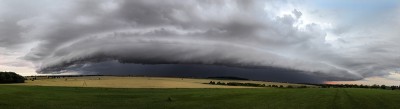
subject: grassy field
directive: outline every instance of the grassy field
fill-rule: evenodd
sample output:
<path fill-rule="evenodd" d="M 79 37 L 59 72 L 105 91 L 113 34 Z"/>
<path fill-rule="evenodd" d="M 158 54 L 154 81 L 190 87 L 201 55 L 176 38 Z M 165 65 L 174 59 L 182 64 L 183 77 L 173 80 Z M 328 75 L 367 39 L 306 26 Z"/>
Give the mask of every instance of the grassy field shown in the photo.
<path fill-rule="evenodd" d="M 144 88 L 134 89 L 106 88 L 60 87 L 34 86 L 4 85 L 0 85 L 0 108 L 3 109 L 269 109 L 359 109 L 400 109 L 400 91 L 373 89 L 330 89 L 316 88 L 294 89 L 266 88 L 257 88 L 223 89 L 219 88 L 193 89 L 194 88 L 177 89 L 173 88 L 169 89 L 148 89 Z"/>
<path fill-rule="evenodd" d="M 270 85 L 281 85 L 285 86 L 289 85 L 296 86 L 300 86 L 301 84 L 280 83 L 272 82 L 255 81 L 241 80 L 224 80 L 202 79 L 180 78 L 153 77 L 127 77 L 105 76 L 86 76 L 82 77 L 72 77 L 52 79 L 42 78 L 37 79 L 39 80 L 31 81 L 29 80 L 24 83 L 18 85 L 50 86 L 58 86 L 81 87 L 96 87 L 119 88 L 254 88 L 256 87 L 233 86 L 214 85 L 204 84 L 202 83 L 209 83 L 210 81 L 233 82 L 250 83 L 254 83 Z M 308 85 L 310 88 L 314 86 Z"/>

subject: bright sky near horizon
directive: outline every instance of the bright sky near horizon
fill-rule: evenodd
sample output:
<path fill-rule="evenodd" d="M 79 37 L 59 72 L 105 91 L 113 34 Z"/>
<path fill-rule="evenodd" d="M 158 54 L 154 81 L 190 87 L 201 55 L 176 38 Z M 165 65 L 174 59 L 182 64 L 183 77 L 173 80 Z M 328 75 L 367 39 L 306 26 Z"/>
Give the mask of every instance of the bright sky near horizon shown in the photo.
<path fill-rule="evenodd" d="M 23 75 L 56 74 L 74 73 L 81 74 L 97 74 L 105 69 L 102 62 L 106 62 L 109 69 L 116 69 L 124 63 L 137 64 L 181 64 L 216 65 L 251 68 L 258 67 L 266 69 L 272 68 L 290 69 L 290 72 L 307 75 L 313 78 L 331 83 L 383 84 L 390 85 L 400 85 L 400 1 L 396 0 L 264 0 L 220 0 L 216 1 L 202 0 L 137 0 L 133 1 L 123 0 L 0 0 L 0 71 L 13 71 Z M 138 70 L 133 68 L 126 71 Z"/>

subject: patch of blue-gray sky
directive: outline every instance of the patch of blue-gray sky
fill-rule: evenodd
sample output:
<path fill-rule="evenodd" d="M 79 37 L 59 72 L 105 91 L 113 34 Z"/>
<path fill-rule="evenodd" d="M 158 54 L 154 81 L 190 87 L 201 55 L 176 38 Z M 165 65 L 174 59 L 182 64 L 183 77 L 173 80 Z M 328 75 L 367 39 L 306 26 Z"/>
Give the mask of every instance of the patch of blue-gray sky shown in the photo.
<path fill-rule="evenodd" d="M 324 12 L 332 12 L 341 19 L 337 19 L 343 22 L 343 23 L 347 23 L 352 25 L 356 24 L 365 24 L 365 22 L 368 22 L 375 21 L 382 18 L 390 17 L 391 11 L 395 11 L 395 9 L 399 7 L 400 1 L 396 0 L 378 0 L 380 1 L 372 0 L 313 0 L 312 2 L 308 2 L 311 4 L 312 9 Z"/>

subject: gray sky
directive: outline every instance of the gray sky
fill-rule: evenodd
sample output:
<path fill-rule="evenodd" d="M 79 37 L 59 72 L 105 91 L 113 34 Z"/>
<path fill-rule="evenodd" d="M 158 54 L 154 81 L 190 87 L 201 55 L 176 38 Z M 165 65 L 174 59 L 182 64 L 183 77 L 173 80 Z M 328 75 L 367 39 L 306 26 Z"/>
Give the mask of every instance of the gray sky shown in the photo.
<path fill-rule="evenodd" d="M 85 74 L 101 73 L 101 68 L 112 65 L 109 69 L 115 69 L 128 64 L 132 67 L 124 71 L 129 71 L 141 69 L 137 65 L 145 64 L 156 68 L 158 64 L 168 64 L 180 66 L 180 70 L 186 64 L 204 66 L 212 65 L 234 67 L 226 70 L 233 72 L 235 68 L 254 69 L 281 69 L 279 73 L 264 72 L 282 78 L 305 78 L 298 81 L 312 79 L 318 81 L 364 80 L 368 78 L 381 78 L 394 81 L 400 80 L 396 71 L 400 70 L 400 19 L 400 2 L 393 0 L 374 1 L 370 0 L 337 0 L 333 1 L 321 0 L 290 0 L 286 1 L 270 0 L 220 0 L 216 1 L 208 0 L 138 0 L 132 1 L 114 0 L 0 0 L 0 70 L 12 70 L 24 75 L 66 73 L 76 73 Z M 254 74 L 239 70 L 231 75 L 247 76 L 263 75 L 264 70 Z M 211 72 L 224 72 L 219 69 Z"/>

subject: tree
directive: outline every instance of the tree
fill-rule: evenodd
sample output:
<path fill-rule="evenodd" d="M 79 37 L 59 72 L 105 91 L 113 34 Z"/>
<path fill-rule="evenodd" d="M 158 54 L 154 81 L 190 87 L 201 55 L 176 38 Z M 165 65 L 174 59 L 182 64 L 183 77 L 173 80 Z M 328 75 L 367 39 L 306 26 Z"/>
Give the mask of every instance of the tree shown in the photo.
<path fill-rule="evenodd" d="M 382 90 L 383 89 L 386 89 L 386 86 L 385 85 L 381 85 Z"/>
<path fill-rule="evenodd" d="M 396 90 L 397 88 L 397 86 L 391 86 L 391 88 L 390 86 L 391 90 Z"/>
<path fill-rule="evenodd" d="M 16 72 L 0 72 L 0 83 L 23 83 L 25 82 L 25 78 L 24 77 L 20 75 L 15 73 Z"/>
<path fill-rule="evenodd" d="M 372 88 L 379 88 L 380 86 L 375 84 L 370 87 Z"/>

